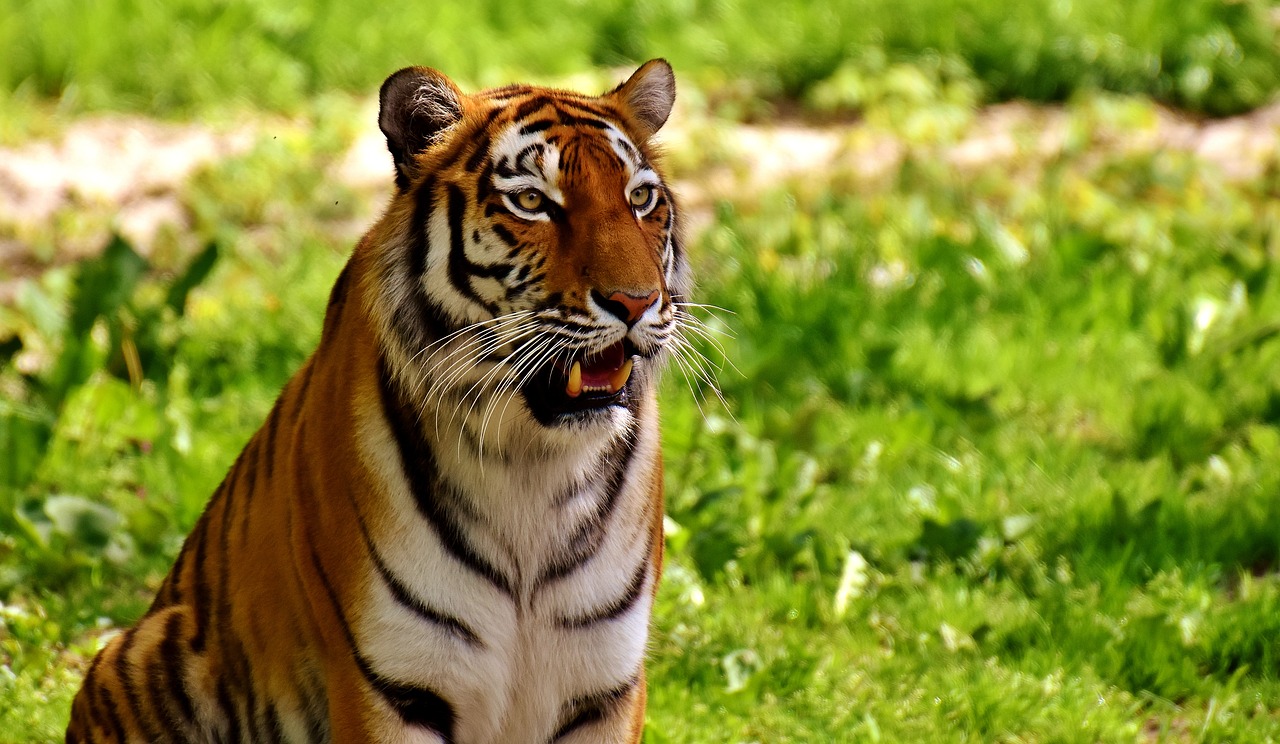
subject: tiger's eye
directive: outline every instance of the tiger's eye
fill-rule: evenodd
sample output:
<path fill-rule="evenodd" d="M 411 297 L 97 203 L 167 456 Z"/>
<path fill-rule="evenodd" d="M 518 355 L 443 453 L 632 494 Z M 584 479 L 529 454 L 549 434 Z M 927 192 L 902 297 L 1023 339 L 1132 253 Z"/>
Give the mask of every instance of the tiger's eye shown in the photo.
<path fill-rule="evenodd" d="M 642 208 L 648 204 L 652 195 L 653 187 L 648 185 L 642 185 L 634 188 L 630 191 L 629 200 L 632 206 L 638 208 Z"/>
<path fill-rule="evenodd" d="M 529 211 L 536 211 L 543 205 L 544 197 L 542 193 L 535 189 L 528 189 L 518 193 L 515 200 L 518 206 L 522 209 Z"/>

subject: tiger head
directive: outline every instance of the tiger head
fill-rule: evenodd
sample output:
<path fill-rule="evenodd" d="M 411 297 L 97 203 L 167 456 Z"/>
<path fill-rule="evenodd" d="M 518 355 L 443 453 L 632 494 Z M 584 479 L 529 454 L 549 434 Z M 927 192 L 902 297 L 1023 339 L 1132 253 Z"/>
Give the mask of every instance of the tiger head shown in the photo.
<path fill-rule="evenodd" d="M 656 163 L 652 137 L 666 121 L 674 102 L 675 78 L 667 62 L 653 59 L 612 91 L 597 97 L 531 86 L 510 86 L 467 95 L 439 71 L 419 67 L 403 69 L 388 78 L 381 89 L 379 122 L 396 167 L 396 194 L 379 228 L 376 315 L 384 347 L 407 389 L 418 391 L 428 412 L 445 411 L 478 437 L 505 420 L 509 429 L 574 430 L 593 426 L 626 427 L 652 389 L 663 360 L 677 343 L 690 280 L 674 199 Z"/>

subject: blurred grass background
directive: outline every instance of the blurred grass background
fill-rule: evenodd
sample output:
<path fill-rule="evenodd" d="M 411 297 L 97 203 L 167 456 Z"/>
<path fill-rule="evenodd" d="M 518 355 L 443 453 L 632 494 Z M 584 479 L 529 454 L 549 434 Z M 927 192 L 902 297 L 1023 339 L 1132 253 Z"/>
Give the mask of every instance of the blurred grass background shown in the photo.
<path fill-rule="evenodd" d="M 663 391 L 670 563 L 655 618 L 648 742 L 1103 741 L 1276 741 L 1280 731 L 1280 169 L 1276 145 L 1234 170 L 1154 136 L 1162 122 L 1242 113 L 1276 100 L 1280 71 L 1276 8 L 1265 2 L 995 2 L 991 1 L 574 3 L 559 10 L 494 2 L 395 11 L 324 2 L 0 2 L 0 78 L 9 140 L 107 111 L 247 124 L 252 146 L 204 166 L 175 191 L 184 223 L 146 245 L 108 235 L 113 220 L 74 198 L 39 225 L 0 220 L 0 241 L 23 260 L 0 307 L 0 741 L 57 741 L 79 676 L 104 635 L 142 613 L 211 491 L 317 338 L 329 286 L 381 196 L 338 178 L 354 142 L 374 125 L 366 101 L 386 74 L 404 64 L 434 64 L 469 86 L 580 75 L 607 85 L 618 68 L 663 55 L 677 66 L 683 101 L 668 160 L 695 217 L 699 301 L 711 304 L 721 395 L 673 370 Z M 839 154 L 818 170 L 769 171 L 771 139 L 744 140 L 740 125 L 823 123 Z M 992 127 L 981 107 L 1010 100 L 1061 102 L 1007 137 L 1014 154 L 958 164 L 954 148 Z M 88 240 L 95 256 L 68 263 L 59 254 Z M 883 144 L 895 155 L 867 171 Z"/>
<path fill-rule="evenodd" d="M 593 67 L 627 64 L 655 55 L 666 56 L 688 80 L 710 90 L 736 84 L 767 100 L 802 100 L 891 63 L 905 62 L 975 82 L 985 99 L 1061 100 L 1085 88 L 1144 94 L 1178 106 L 1217 115 L 1241 112 L 1265 102 L 1280 82 L 1274 4 L 1261 0 L 1143 0 L 1029 0 L 1015 4 L 980 0 L 816 0 L 804 3 L 763 0 L 601 0 L 548 5 L 485 0 L 463 3 L 435 3 L 403 10 L 321 0 L 299 3 L 286 0 L 104 0 L 90 4 L 74 0 L 0 1 L 0 48 L 7 49 L 0 87 L 26 95 L 63 98 L 80 110 L 122 109 L 168 114 L 222 106 L 235 99 L 275 110 L 294 110 L 320 92 L 373 90 L 390 71 L 410 63 L 435 66 L 471 84 L 488 85 L 530 76 L 562 75 Z M 857 90 L 843 91 L 857 105 Z"/>

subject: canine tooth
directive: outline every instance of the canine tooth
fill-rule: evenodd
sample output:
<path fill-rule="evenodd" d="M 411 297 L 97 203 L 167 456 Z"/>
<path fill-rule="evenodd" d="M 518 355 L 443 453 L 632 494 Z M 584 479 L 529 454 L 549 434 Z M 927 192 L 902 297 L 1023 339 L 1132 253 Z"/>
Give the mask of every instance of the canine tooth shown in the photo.
<path fill-rule="evenodd" d="M 582 391 L 582 375 L 581 364 L 579 361 L 575 361 L 572 366 L 569 374 L 566 388 L 566 392 L 569 397 L 574 398 L 578 397 Z"/>
<path fill-rule="evenodd" d="M 625 385 L 629 378 L 633 365 L 633 359 L 627 359 L 610 380 L 609 388 L 611 392 L 615 392 L 621 389 Z"/>

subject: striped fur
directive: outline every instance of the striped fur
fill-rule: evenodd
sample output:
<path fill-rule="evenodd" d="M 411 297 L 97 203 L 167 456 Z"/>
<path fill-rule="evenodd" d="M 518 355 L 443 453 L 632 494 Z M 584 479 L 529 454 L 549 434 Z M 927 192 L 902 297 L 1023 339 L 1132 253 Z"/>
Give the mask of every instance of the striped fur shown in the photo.
<path fill-rule="evenodd" d="M 66 742 L 579 742 L 638 742 L 644 722 L 647 625 L 662 559 L 662 480 L 655 387 L 662 363 L 679 343 L 688 274 L 672 196 L 654 162 L 650 136 L 666 121 L 675 93 L 670 67 L 660 60 L 647 63 L 617 89 L 599 98 L 521 85 L 464 95 L 443 74 L 422 68 L 402 70 L 383 84 L 380 121 L 396 166 L 396 192 L 383 217 L 360 242 L 332 290 L 319 347 L 286 387 L 209 502 L 147 614 L 97 655 L 74 702 Z"/>

